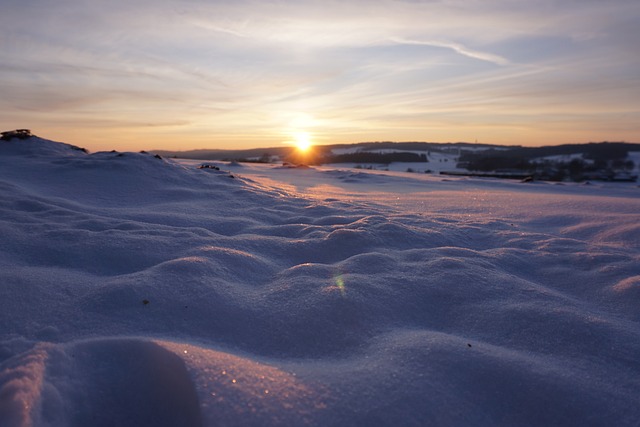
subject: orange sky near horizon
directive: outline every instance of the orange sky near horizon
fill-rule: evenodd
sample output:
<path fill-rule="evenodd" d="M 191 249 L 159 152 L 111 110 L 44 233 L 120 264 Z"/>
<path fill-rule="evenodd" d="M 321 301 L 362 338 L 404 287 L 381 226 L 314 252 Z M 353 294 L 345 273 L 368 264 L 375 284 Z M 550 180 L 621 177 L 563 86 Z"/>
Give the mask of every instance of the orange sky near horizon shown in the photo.
<path fill-rule="evenodd" d="M 0 69 L 0 131 L 26 127 L 38 136 L 85 147 L 91 151 L 115 149 L 119 151 L 259 148 L 291 144 L 302 135 L 315 145 L 379 141 L 477 142 L 490 144 L 534 146 L 606 141 L 640 142 L 640 2 L 633 0 L 596 1 L 566 0 L 465 2 L 461 0 L 425 1 L 394 0 L 354 1 L 268 1 L 248 0 L 204 2 L 114 0 L 110 2 L 61 0 L 48 7 L 33 0 L 7 0 L 0 18 L 0 53 L 4 59 Z M 39 25 L 24 25 L 24 15 Z"/>

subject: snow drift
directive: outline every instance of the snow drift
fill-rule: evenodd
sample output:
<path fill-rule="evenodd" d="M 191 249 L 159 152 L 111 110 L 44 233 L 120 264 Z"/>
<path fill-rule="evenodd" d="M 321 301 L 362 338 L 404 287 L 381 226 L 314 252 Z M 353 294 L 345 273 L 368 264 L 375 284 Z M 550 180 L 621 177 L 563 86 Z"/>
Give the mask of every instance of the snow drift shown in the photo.
<path fill-rule="evenodd" d="M 0 143 L 0 426 L 425 425 L 636 425 L 640 416 L 640 189 L 635 185 L 557 185 L 316 168 L 288 169 L 260 166 L 198 169 L 195 163 L 170 161 L 144 153 L 85 153 L 70 146 L 36 138 Z"/>

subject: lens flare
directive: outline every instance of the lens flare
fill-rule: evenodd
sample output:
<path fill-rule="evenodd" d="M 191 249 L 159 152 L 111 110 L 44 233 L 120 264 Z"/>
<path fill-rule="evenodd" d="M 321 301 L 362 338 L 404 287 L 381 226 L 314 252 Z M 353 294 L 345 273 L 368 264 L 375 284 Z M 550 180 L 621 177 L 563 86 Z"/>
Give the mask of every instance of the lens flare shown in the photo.
<path fill-rule="evenodd" d="M 342 276 L 343 275 L 339 275 L 335 277 L 335 283 L 338 288 L 340 291 L 341 295 L 343 295 L 344 297 L 346 290 L 344 280 Z"/>

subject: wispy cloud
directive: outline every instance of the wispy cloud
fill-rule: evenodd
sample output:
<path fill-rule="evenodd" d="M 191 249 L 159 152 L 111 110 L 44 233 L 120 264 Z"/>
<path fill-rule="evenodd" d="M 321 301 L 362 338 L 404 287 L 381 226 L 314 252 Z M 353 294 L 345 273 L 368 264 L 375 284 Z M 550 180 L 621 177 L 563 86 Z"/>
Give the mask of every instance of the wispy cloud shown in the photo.
<path fill-rule="evenodd" d="M 455 52 L 468 57 L 471 58 L 489 62 L 499 65 L 507 65 L 511 62 L 509 60 L 498 55 L 471 49 L 461 44 L 448 41 L 438 41 L 434 40 L 426 41 L 413 40 L 401 38 L 392 38 L 391 41 L 398 44 L 436 47 L 449 49 Z"/>

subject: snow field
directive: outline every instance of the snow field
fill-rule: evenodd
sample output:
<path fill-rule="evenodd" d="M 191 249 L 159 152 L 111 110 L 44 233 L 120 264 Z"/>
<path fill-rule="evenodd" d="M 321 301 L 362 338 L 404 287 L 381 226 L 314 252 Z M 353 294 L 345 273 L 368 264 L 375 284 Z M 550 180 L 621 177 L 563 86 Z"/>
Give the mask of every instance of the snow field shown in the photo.
<path fill-rule="evenodd" d="M 634 185 L 552 185 L 326 168 L 291 170 L 262 166 L 197 169 L 192 162 L 175 162 L 139 153 L 99 153 L 88 155 L 61 144 L 35 138 L 0 145 L 0 426 L 383 425 L 634 425 L 640 417 L 640 331 L 637 307 L 640 302 L 640 190 Z"/>

